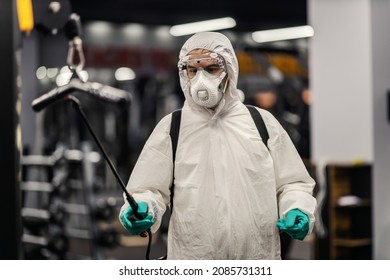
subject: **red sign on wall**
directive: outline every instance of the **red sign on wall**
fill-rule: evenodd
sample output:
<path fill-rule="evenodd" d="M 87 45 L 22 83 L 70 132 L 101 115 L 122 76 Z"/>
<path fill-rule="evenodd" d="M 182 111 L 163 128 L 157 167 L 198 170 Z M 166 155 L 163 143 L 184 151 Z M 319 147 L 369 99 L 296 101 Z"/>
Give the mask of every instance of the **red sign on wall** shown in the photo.
<path fill-rule="evenodd" d="M 116 46 L 101 47 L 86 45 L 84 47 L 84 52 L 86 60 L 86 67 L 101 68 L 106 68 L 129 67 L 135 70 L 150 68 L 164 70 L 168 70 L 175 66 L 174 56 L 171 51 L 160 49 L 154 49 L 146 50 L 141 48 L 131 47 L 114 47 Z"/>

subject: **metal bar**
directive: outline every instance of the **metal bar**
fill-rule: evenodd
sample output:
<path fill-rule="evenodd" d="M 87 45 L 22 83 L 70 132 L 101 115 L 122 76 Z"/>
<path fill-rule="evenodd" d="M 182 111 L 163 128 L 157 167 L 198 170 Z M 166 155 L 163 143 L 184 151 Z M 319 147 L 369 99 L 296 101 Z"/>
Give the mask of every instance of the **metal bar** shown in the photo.
<path fill-rule="evenodd" d="M 54 189 L 52 184 L 51 183 L 43 182 L 31 181 L 21 182 L 21 190 L 24 191 L 47 192 L 50 193 L 54 190 L 52 189 Z"/>
<path fill-rule="evenodd" d="M 0 232 L 0 259 L 21 259 L 21 232 L 20 203 L 19 169 L 20 159 L 19 161 L 21 144 L 18 140 L 19 114 L 16 104 L 20 104 L 17 84 L 17 76 L 18 74 L 16 60 L 17 56 L 16 41 L 17 35 L 20 35 L 16 28 L 16 10 L 15 1 L 4 0 L 0 0 L 0 32 L 1 36 L 0 45 L 0 52 L 1 56 L 0 71 L 1 98 L 0 107 L 0 129 L 1 133 L 0 142 L 0 146 L 2 150 L 0 164 L 0 176 L 2 183 L 0 197 L 0 213 L 3 213 L 1 222 L 5 225 Z"/>

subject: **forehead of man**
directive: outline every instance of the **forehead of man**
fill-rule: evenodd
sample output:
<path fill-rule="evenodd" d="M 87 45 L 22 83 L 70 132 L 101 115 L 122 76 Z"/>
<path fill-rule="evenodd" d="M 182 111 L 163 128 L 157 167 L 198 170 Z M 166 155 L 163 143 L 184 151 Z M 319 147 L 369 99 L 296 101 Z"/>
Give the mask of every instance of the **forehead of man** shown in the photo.
<path fill-rule="evenodd" d="M 212 65 L 218 65 L 218 63 L 215 57 L 211 56 L 212 52 L 208 50 L 202 49 L 195 49 L 188 54 L 188 64 L 189 66 L 200 67 L 206 67 Z"/>

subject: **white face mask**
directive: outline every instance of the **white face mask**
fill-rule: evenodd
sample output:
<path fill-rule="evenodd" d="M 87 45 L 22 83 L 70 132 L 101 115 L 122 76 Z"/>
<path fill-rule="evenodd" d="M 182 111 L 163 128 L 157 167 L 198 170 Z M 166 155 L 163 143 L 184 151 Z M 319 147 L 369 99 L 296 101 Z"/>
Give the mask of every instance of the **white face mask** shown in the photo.
<path fill-rule="evenodd" d="M 197 104 L 209 108 L 213 108 L 218 105 L 218 104 L 222 99 L 224 93 L 224 89 L 222 89 L 221 83 L 226 74 L 224 71 L 220 76 L 215 76 L 210 74 L 203 70 L 198 70 L 195 77 L 190 80 L 190 93 L 193 100 Z"/>

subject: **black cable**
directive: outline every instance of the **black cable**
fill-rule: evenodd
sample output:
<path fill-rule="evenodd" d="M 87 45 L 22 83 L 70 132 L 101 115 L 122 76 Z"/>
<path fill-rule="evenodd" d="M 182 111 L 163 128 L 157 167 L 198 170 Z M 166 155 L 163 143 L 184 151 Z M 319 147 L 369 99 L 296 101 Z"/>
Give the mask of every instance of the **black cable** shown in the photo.
<path fill-rule="evenodd" d="M 128 192 L 125 185 L 116 169 L 100 141 L 95 133 L 86 116 L 82 108 L 80 101 L 75 97 L 71 95 L 66 96 L 66 100 L 70 100 L 76 109 L 80 114 L 89 131 L 97 144 L 103 155 L 110 167 L 121 187 L 126 196 L 126 198 L 132 208 L 133 211 L 136 218 L 141 220 L 144 218 L 138 211 L 138 205 L 135 200 Z M 146 255 L 146 259 L 149 260 L 151 246 L 152 240 L 152 234 L 150 228 L 146 231 L 149 237 L 148 244 Z"/>

